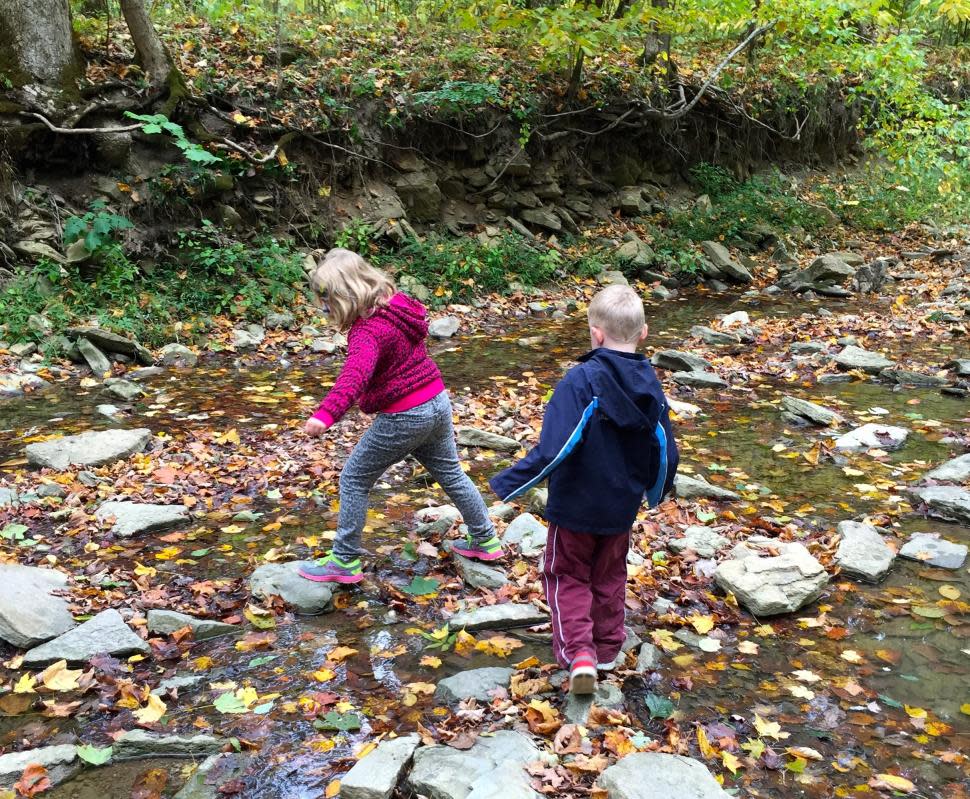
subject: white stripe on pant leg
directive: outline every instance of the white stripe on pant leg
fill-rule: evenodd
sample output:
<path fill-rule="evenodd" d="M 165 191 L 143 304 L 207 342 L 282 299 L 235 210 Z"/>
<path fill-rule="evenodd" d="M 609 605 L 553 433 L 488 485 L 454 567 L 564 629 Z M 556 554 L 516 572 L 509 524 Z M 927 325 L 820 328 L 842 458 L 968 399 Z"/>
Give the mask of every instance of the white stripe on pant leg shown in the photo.
<path fill-rule="evenodd" d="M 552 539 L 552 561 L 550 565 L 550 571 L 556 579 L 556 585 L 553 597 L 553 605 L 555 609 L 556 623 L 559 631 L 560 641 L 560 659 L 566 660 L 565 654 L 566 644 L 562 625 L 558 599 L 559 589 L 559 575 L 554 573 L 556 557 L 556 549 L 559 527 L 558 525 L 554 525 Z"/>

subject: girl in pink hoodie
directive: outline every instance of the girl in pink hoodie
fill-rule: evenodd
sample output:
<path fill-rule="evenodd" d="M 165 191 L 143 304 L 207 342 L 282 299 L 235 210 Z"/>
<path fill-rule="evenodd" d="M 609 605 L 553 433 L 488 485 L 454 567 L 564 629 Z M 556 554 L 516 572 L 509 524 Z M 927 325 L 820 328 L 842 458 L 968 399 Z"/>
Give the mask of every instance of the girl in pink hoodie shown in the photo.
<path fill-rule="evenodd" d="M 425 343 L 428 328 L 424 306 L 396 289 L 393 281 L 354 252 L 340 248 L 329 250 L 311 277 L 311 288 L 327 307 L 329 316 L 339 329 L 347 331 L 348 353 L 344 366 L 333 387 L 304 428 L 309 436 L 320 436 L 358 402 L 363 412 L 378 414 L 358 443 L 341 472 L 338 528 L 332 550 L 320 560 L 302 565 L 298 573 L 307 579 L 323 582 L 355 583 L 363 579 L 361 562 L 362 540 L 370 490 L 381 475 L 391 466 L 412 454 L 439 483 L 462 514 L 469 531 L 463 544 L 453 546 L 454 553 L 487 561 L 504 555 L 481 495 L 460 466 L 454 435 L 451 404 L 437 365 L 427 354 Z"/>

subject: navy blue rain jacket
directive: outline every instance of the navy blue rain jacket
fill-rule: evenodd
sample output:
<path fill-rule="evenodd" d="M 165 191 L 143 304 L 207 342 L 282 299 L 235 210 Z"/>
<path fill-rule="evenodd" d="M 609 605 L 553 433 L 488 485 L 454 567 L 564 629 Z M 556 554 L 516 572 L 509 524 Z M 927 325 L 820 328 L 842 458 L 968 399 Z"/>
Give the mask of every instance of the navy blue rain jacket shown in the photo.
<path fill-rule="evenodd" d="M 608 535 L 625 533 L 631 528 L 645 497 L 652 508 L 671 490 L 679 459 L 669 415 L 669 407 L 653 368 L 643 355 L 599 348 L 581 357 L 580 364 L 569 371 L 557 386 L 545 414 L 539 443 L 518 463 L 495 476 L 489 485 L 502 500 L 511 500 L 549 479 L 549 494 L 546 519 L 572 531 Z"/>

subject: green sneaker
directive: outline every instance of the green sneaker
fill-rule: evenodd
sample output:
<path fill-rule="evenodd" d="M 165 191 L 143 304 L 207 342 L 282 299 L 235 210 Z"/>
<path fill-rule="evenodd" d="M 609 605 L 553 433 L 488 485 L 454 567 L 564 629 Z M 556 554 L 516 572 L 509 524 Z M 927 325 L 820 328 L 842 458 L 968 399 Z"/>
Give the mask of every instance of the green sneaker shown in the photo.
<path fill-rule="evenodd" d="M 331 552 L 324 557 L 312 563 L 305 563 L 299 567 L 298 572 L 301 577 L 316 582 L 332 582 L 346 584 L 359 583 L 363 578 L 361 562 L 359 558 L 346 562 L 342 561 Z"/>
<path fill-rule="evenodd" d="M 477 542 L 473 540 L 471 535 L 469 534 L 465 536 L 466 545 L 462 545 L 454 544 L 452 548 L 453 552 L 467 558 L 488 561 L 499 559 L 505 554 L 499 539 L 495 535 L 483 542 Z"/>

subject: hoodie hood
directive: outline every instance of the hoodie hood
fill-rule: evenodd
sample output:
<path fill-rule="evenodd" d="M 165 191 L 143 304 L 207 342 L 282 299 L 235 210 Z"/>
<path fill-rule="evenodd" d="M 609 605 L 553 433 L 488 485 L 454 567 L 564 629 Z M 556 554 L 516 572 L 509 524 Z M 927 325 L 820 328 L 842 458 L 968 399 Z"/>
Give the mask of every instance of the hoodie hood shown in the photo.
<path fill-rule="evenodd" d="M 663 396 L 662 389 L 654 371 L 643 355 L 601 348 L 596 348 L 579 359 L 583 363 L 594 361 L 601 368 L 591 371 L 591 382 L 594 393 L 598 399 L 598 409 L 620 428 L 632 430 L 654 430 L 663 410 L 663 405 L 658 398 Z"/>
<path fill-rule="evenodd" d="M 405 294 L 399 292 L 392 297 L 387 305 L 380 309 L 379 313 L 382 317 L 400 330 L 406 338 L 414 343 L 419 343 L 426 338 L 428 330 L 425 307 L 421 303 Z"/>

